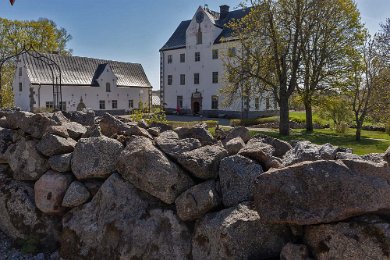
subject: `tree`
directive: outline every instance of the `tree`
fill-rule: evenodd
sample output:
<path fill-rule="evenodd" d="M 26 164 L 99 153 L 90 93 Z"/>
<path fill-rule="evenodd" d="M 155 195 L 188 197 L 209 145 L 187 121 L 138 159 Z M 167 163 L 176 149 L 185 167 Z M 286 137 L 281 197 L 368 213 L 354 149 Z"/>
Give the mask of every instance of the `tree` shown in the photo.
<path fill-rule="evenodd" d="M 340 95 L 340 93 L 332 93 L 325 96 L 319 98 L 318 105 L 320 107 L 319 112 L 319 116 L 327 120 L 331 120 L 333 123 L 335 131 L 339 133 L 344 133 L 348 129 L 348 125 L 350 122 L 353 115 L 351 110 L 349 107 L 350 105 L 346 96 Z"/>
<path fill-rule="evenodd" d="M 313 118 L 312 113 L 313 97 L 317 92 L 327 90 L 341 78 L 342 78 L 348 64 L 347 56 L 355 51 L 356 47 L 361 44 L 363 35 L 363 27 L 360 22 L 360 15 L 355 3 L 351 0 L 314 0 L 309 2 L 308 6 L 309 12 L 303 19 L 305 25 L 301 31 L 301 43 L 302 63 L 299 72 L 299 78 L 298 91 L 302 98 L 305 107 L 306 115 L 306 131 L 313 131 Z"/>
<path fill-rule="evenodd" d="M 308 11 L 307 4 L 308 0 L 281 0 L 277 1 L 269 0 L 254 0 L 250 2 L 252 6 L 249 14 L 240 20 L 234 21 L 229 25 L 233 32 L 233 36 L 238 40 L 242 49 L 242 56 L 236 58 L 238 69 L 234 69 L 235 62 L 229 63 L 233 66 L 228 67 L 227 74 L 234 74 L 229 77 L 237 80 L 248 82 L 256 88 L 272 91 L 273 94 L 280 107 L 280 121 L 279 132 L 283 135 L 289 135 L 289 98 L 297 87 L 298 79 L 298 72 L 301 62 L 301 41 L 300 37 L 305 17 Z"/>
<path fill-rule="evenodd" d="M 42 18 L 36 21 L 27 21 L 9 20 L 4 18 L 0 18 L 0 60 L 3 60 L 7 57 L 18 54 L 24 47 L 32 46 L 37 51 L 47 53 L 58 53 L 64 55 L 70 55 L 72 51 L 65 46 L 71 39 L 71 37 L 64 28 L 58 28 L 54 22 L 50 20 Z M 12 88 L 12 84 L 15 67 L 15 58 L 5 63 L 1 72 L 2 83 L 1 90 L 1 107 L 13 107 Z"/>

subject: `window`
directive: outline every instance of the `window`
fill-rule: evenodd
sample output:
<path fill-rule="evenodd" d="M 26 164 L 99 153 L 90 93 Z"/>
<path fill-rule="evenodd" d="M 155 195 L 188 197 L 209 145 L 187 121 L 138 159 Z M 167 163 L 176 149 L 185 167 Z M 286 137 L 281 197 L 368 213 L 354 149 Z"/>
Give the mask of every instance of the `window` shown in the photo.
<path fill-rule="evenodd" d="M 200 44 L 202 44 L 202 32 L 199 30 L 197 33 L 197 42 L 198 46 Z"/>
<path fill-rule="evenodd" d="M 22 76 L 22 68 L 20 66 L 19 71 L 19 76 Z"/>
<path fill-rule="evenodd" d="M 23 89 L 23 85 L 20 81 L 19 86 L 19 90 L 21 93 Z"/>
<path fill-rule="evenodd" d="M 212 75 L 212 83 L 218 83 L 218 72 L 213 72 Z"/>
<path fill-rule="evenodd" d="M 215 95 L 210 98 L 212 98 L 211 103 L 211 109 L 218 109 L 218 96 L 215 96 Z"/>
<path fill-rule="evenodd" d="M 172 85 L 173 80 L 173 76 L 172 75 L 168 75 L 168 85 Z"/>
<path fill-rule="evenodd" d="M 129 100 L 129 106 L 130 110 L 132 108 L 134 108 L 134 104 L 133 100 Z"/>
<path fill-rule="evenodd" d="M 218 49 L 214 49 L 213 51 L 212 49 L 212 59 L 215 60 L 219 58 L 219 54 Z"/>
<path fill-rule="evenodd" d="M 195 62 L 199 62 L 200 60 L 200 52 L 195 52 Z"/>
<path fill-rule="evenodd" d="M 185 54 L 180 54 L 180 63 L 185 63 Z"/>
<path fill-rule="evenodd" d="M 197 85 L 199 84 L 200 80 L 200 74 L 198 73 L 194 73 L 194 84 Z"/>
<path fill-rule="evenodd" d="M 185 85 L 185 74 L 181 74 L 180 77 L 180 85 Z"/>
<path fill-rule="evenodd" d="M 270 108 L 270 99 L 268 96 L 266 99 L 266 110 L 269 110 Z"/>
<path fill-rule="evenodd" d="M 172 55 L 168 55 L 168 64 L 171 64 L 172 62 Z"/>
<path fill-rule="evenodd" d="M 118 100 L 112 100 L 112 109 L 117 109 L 118 108 L 117 101 Z"/>
<path fill-rule="evenodd" d="M 177 96 L 177 106 L 178 108 L 182 108 L 183 106 L 183 96 Z"/>
<path fill-rule="evenodd" d="M 108 81 L 106 84 L 106 92 L 111 92 L 111 85 Z"/>
<path fill-rule="evenodd" d="M 51 101 L 47 101 L 46 104 L 46 109 L 53 109 L 54 107 L 53 102 Z"/>
<path fill-rule="evenodd" d="M 101 110 L 105 110 L 106 109 L 105 106 L 105 100 L 100 100 L 99 103 L 99 107 Z"/>
<path fill-rule="evenodd" d="M 255 99 L 255 109 L 258 110 L 259 110 L 260 106 L 260 99 L 261 98 L 257 97 Z"/>
<path fill-rule="evenodd" d="M 230 48 L 229 48 L 228 52 L 228 56 L 231 57 L 235 56 L 236 54 L 236 48 L 234 47 Z"/>

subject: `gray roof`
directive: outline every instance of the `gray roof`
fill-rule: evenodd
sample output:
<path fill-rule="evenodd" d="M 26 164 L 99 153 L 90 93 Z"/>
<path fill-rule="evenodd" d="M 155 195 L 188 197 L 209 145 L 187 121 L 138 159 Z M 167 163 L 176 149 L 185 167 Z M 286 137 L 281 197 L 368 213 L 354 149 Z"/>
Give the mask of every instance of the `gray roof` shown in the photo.
<path fill-rule="evenodd" d="M 63 56 L 55 54 L 44 54 L 44 56 L 52 60 L 58 64 L 61 69 L 62 75 L 62 85 L 93 86 L 98 86 L 98 82 L 96 80 L 101 74 L 108 64 L 118 79 L 116 84 L 121 87 L 152 87 L 147 77 L 141 64 L 121 62 L 73 56 Z M 41 61 L 28 54 L 23 54 L 21 58 L 26 67 L 28 75 L 32 84 L 52 84 L 52 79 L 50 67 Z"/>
<path fill-rule="evenodd" d="M 206 10 L 206 12 L 210 18 L 213 17 L 216 19 L 212 20 L 213 24 L 218 27 L 222 28 L 222 32 L 217 38 L 214 43 L 220 43 L 223 38 L 227 39 L 232 36 L 232 30 L 226 26 L 227 24 L 234 19 L 239 20 L 246 16 L 250 12 L 251 8 L 246 8 L 230 11 L 228 15 L 223 19 L 219 19 L 219 14 L 216 12 L 210 10 Z M 182 21 L 173 34 L 169 39 L 165 45 L 160 49 L 160 51 L 184 48 L 186 47 L 186 32 L 192 20 L 188 20 L 186 21 Z"/>

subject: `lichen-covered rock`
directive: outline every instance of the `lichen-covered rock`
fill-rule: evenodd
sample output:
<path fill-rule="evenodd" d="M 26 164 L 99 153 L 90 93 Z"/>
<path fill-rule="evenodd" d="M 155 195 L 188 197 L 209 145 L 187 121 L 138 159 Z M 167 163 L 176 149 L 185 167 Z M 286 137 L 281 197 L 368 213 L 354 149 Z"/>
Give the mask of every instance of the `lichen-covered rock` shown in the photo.
<path fill-rule="evenodd" d="M 125 181 L 117 174 L 113 174 L 106 181 L 94 197 L 91 202 L 74 209 L 63 218 L 64 230 L 62 236 L 60 254 L 65 259 L 73 259 L 77 258 L 94 259 L 186 259 L 191 251 L 191 236 L 189 230 L 170 210 L 156 209 L 156 207 L 161 206 L 159 201 L 151 196 L 138 190 L 131 184 Z"/>
<path fill-rule="evenodd" d="M 44 155 L 48 157 L 56 155 L 69 153 L 73 151 L 76 144 L 76 143 L 77 142 L 70 138 L 64 138 L 56 135 L 50 134 L 45 134 L 41 140 L 37 143 L 37 150 L 43 154 Z"/>
<path fill-rule="evenodd" d="M 69 122 L 62 125 L 66 128 L 69 135 L 69 136 L 75 140 L 78 140 L 81 136 L 87 132 L 87 128 L 84 126 L 76 122 Z"/>
<path fill-rule="evenodd" d="M 305 162 L 281 169 L 269 171 L 258 176 L 255 185 L 254 196 L 256 207 L 263 221 L 270 223 L 284 223 L 302 225 L 309 225 L 339 221 L 353 217 L 379 211 L 390 210 L 390 199 L 388 195 L 390 191 L 390 167 L 365 161 L 341 160 L 343 161 L 325 161 Z"/>
<path fill-rule="evenodd" d="M 167 131 L 162 133 L 161 134 L 161 135 L 155 139 L 157 146 L 165 153 L 174 158 L 176 158 L 181 154 L 185 152 L 191 151 L 200 147 L 201 147 L 201 144 L 199 140 L 193 138 L 179 139 L 176 133 L 172 131 Z"/>
<path fill-rule="evenodd" d="M 102 132 L 101 134 L 101 129 L 99 125 L 93 125 L 88 127 L 87 126 L 87 131 L 80 137 L 84 138 L 97 137 L 103 136 Z"/>
<path fill-rule="evenodd" d="M 292 149 L 292 147 L 288 142 L 281 140 L 268 136 L 261 136 L 261 141 L 264 143 L 271 145 L 274 149 L 273 156 L 279 157 L 283 157 L 288 151 Z"/>
<path fill-rule="evenodd" d="M 116 168 L 116 164 L 119 156 L 124 146 L 116 140 L 102 136 L 103 137 L 81 138 L 78 142 L 73 153 L 71 164 L 72 171 L 78 180 L 82 180 L 92 178 L 107 178 Z"/>
<path fill-rule="evenodd" d="M 115 136 L 113 135 L 119 134 L 129 136 L 133 135 L 142 136 L 152 139 L 152 137 L 148 132 L 147 130 L 140 127 L 136 125 L 130 125 L 123 122 L 119 120 L 113 116 L 107 113 L 102 116 L 102 117 L 99 123 L 101 130 L 101 131 L 105 136 L 110 137 Z"/>
<path fill-rule="evenodd" d="M 30 181 L 38 180 L 50 167 L 47 160 L 37 151 L 36 147 L 38 140 L 29 140 L 25 138 L 21 137 L 19 141 L 15 144 L 10 145 L 7 150 L 5 155 L 12 171 L 13 178 L 17 180 Z"/>
<path fill-rule="evenodd" d="M 280 259 L 283 260 L 307 260 L 311 259 L 309 256 L 309 250 L 306 245 L 302 244 L 298 244 L 288 243 L 283 248 L 280 254 Z"/>
<path fill-rule="evenodd" d="M 77 181 L 73 181 L 70 185 L 66 192 L 62 201 L 62 207 L 66 207 L 71 208 L 79 206 L 87 202 L 90 197 L 90 193 L 86 187 L 81 183 Z"/>
<path fill-rule="evenodd" d="M 262 223 L 258 213 L 253 209 L 249 203 L 243 203 L 232 208 L 226 209 L 216 213 L 209 213 L 195 225 L 195 233 L 193 236 L 193 244 L 192 255 L 193 259 L 264 259 L 278 257 L 282 248 L 290 238 L 290 232 L 287 226 L 277 225 L 271 225 Z"/>
<path fill-rule="evenodd" d="M 192 221 L 201 217 L 213 209 L 217 207 L 221 204 L 221 196 L 217 190 L 216 183 L 213 179 L 194 186 L 183 193 L 175 201 L 177 213 L 180 219 L 184 221 Z"/>
<path fill-rule="evenodd" d="M 319 145 L 313 144 L 308 141 L 301 141 L 297 142 L 293 149 L 289 151 L 284 155 L 283 160 L 284 165 L 288 166 L 297 163 L 305 161 L 328 160 L 334 160 L 336 157 L 336 153 L 339 152 L 338 147 L 335 147 L 330 144 Z"/>
<path fill-rule="evenodd" d="M 182 169 L 172 162 L 158 149 L 157 149 L 149 139 L 144 137 L 134 136 L 127 145 L 120 155 L 117 166 L 118 171 L 122 176 L 125 179 L 140 189 L 158 198 L 167 204 L 171 204 L 175 201 L 176 197 L 189 188 L 194 185 L 192 180 Z"/>
<path fill-rule="evenodd" d="M 58 123 L 51 119 L 48 114 L 41 113 L 37 114 L 30 113 L 26 112 L 16 112 L 8 115 L 6 120 L 15 121 L 16 126 L 28 134 L 35 138 L 42 138 L 46 130 L 49 126 L 58 125 Z"/>
<path fill-rule="evenodd" d="M 224 158 L 228 156 L 228 153 L 225 149 L 218 145 L 209 145 L 187 152 L 180 154 L 177 159 L 179 164 L 181 165 L 193 175 L 198 178 L 203 179 L 214 179 L 218 176 L 218 172 L 220 161 Z"/>
<path fill-rule="evenodd" d="M 95 195 L 103 184 L 104 182 L 103 180 L 97 179 L 90 179 L 88 180 L 84 180 L 83 183 L 86 188 L 87 188 L 91 195 L 91 197 L 95 196 Z"/>
<path fill-rule="evenodd" d="M 46 215 L 41 212 L 36 208 L 34 200 L 34 192 L 33 187 L 29 184 L 11 179 L 1 170 L 0 177 L 0 230 L 13 239 L 33 239 L 40 244 L 43 248 L 50 250 L 56 249 L 61 229 L 61 223 L 59 218 Z"/>
<path fill-rule="evenodd" d="M 10 129 L 2 128 L 0 126 L 0 163 L 7 163 L 7 159 L 6 154 L 5 154 L 9 146 L 12 145 L 13 135 L 14 135 L 14 131 Z"/>
<path fill-rule="evenodd" d="M 150 134 L 154 137 L 158 137 L 160 133 L 160 128 L 156 127 L 153 127 L 148 129 L 149 134 Z"/>
<path fill-rule="evenodd" d="M 63 213 L 64 209 L 61 205 L 65 194 L 67 190 L 73 179 L 71 175 L 65 174 L 60 173 L 52 171 L 48 171 L 36 182 L 34 186 L 35 198 L 35 202 L 38 209 L 47 214 L 58 214 Z"/>
<path fill-rule="evenodd" d="M 95 121 L 95 113 L 93 110 L 89 110 L 85 112 L 81 111 L 77 111 L 63 112 L 63 115 L 67 118 L 72 122 L 76 122 L 84 126 L 90 126 L 94 125 Z"/>
<path fill-rule="evenodd" d="M 170 126 L 170 125 L 158 122 L 151 122 L 149 125 L 150 128 L 157 127 L 160 129 L 160 133 L 171 130 L 173 130 L 172 126 Z"/>
<path fill-rule="evenodd" d="M 233 155 L 238 153 L 241 149 L 245 147 L 245 143 L 243 141 L 241 137 L 237 137 L 228 141 L 225 145 L 226 150 L 228 151 L 229 155 Z"/>
<path fill-rule="evenodd" d="M 269 144 L 263 143 L 261 138 L 251 138 L 247 143 L 245 147 L 239 151 L 239 155 L 242 155 L 251 159 L 254 160 L 262 165 L 265 171 L 269 170 L 271 168 L 279 168 L 283 167 L 282 160 L 272 155 L 275 151 L 274 147 Z"/>
<path fill-rule="evenodd" d="M 246 143 L 250 140 L 250 136 L 249 131 L 247 128 L 240 126 L 236 127 L 235 127 L 227 132 L 225 137 L 224 142 L 227 142 L 237 137 L 239 137 Z"/>
<path fill-rule="evenodd" d="M 223 203 L 225 207 L 230 207 L 238 204 L 245 201 L 249 201 L 253 200 L 253 187 L 255 179 L 257 176 L 263 173 L 263 169 L 260 165 L 249 159 L 239 155 L 236 155 L 225 158 L 221 161 L 219 171 L 219 175 L 222 197 Z"/>
<path fill-rule="evenodd" d="M 49 158 L 48 162 L 50 166 L 50 168 L 54 170 L 55 171 L 64 173 L 72 171 L 71 170 L 71 165 L 72 153 L 70 153 L 66 154 L 56 155 Z"/>
<path fill-rule="evenodd" d="M 199 140 L 200 141 L 202 145 L 211 145 L 215 143 L 215 140 L 208 130 L 206 128 L 199 126 L 194 126 L 196 127 L 188 128 L 180 127 L 175 129 L 175 131 L 179 136 L 180 139 L 190 138 L 194 138 Z"/>
<path fill-rule="evenodd" d="M 46 129 L 46 133 L 56 135 L 64 138 L 68 138 L 69 136 L 67 129 L 67 128 L 61 125 L 57 125 L 55 126 L 50 126 Z"/>
<path fill-rule="evenodd" d="M 390 259 L 390 225 L 387 221 L 375 216 L 365 216 L 350 220 L 347 222 L 339 222 L 339 223 L 310 226 L 305 227 L 305 231 L 304 240 L 312 249 L 315 259 L 348 259 L 352 260 L 359 259 Z"/>

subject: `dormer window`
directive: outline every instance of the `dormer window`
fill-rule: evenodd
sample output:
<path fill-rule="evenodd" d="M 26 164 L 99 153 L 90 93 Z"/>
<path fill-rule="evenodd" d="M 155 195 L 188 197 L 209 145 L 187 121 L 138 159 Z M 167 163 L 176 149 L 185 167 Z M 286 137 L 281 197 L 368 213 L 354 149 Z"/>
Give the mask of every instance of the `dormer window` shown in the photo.
<path fill-rule="evenodd" d="M 111 92 L 111 85 L 108 81 L 106 84 L 106 92 Z"/>

